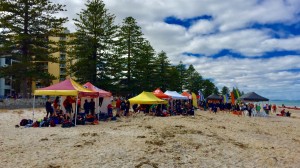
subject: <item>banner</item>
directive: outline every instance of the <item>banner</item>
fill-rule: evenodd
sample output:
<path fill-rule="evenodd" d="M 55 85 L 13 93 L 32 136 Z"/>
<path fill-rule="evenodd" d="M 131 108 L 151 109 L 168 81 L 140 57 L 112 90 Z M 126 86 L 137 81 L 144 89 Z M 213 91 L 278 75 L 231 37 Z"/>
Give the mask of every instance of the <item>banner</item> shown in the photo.
<path fill-rule="evenodd" d="M 235 89 L 236 93 L 238 99 L 240 97 L 239 93 L 238 88 Z"/>
<path fill-rule="evenodd" d="M 234 94 L 235 93 L 231 92 L 231 104 L 235 104 L 235 101 Z"/>
<path fill-rule="evenodd" d="M 193 104 L 194 107 L 198 108 L 197 99 L 196 94 L 192 92 L 192 96 Z"/>
<path fill-rule="evenodd" d="M 226 95 L 223 95 L 223 101 L 224 103 L 228 103 L 229 102 L 227 93 Z"/>
<path fill-rule="evenodd" d="M 200 99 L 199 97 L 200 101 L 204 101 L 204 96 L 200 90 L 199 89 L 198 93 L 200 97 Z"/>

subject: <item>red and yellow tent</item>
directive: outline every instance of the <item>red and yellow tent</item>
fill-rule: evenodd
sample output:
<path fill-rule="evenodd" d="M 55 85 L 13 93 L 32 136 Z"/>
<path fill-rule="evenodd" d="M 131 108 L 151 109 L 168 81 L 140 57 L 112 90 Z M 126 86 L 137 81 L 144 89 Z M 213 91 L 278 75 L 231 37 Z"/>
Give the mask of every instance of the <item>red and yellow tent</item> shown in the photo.
<path fill-rule="evenodd" d="M 85 88 L 71 79 L 67 79 L 59 83 L 43 88 L 38 89 L 34 91 L 34 95 L 41 95 L 60 96 L 71 96 L 88 97 L 86 96 L 94 97 L 98 97 L 99 95 L 99 93 L 95 91 L 90 90 Z"/>

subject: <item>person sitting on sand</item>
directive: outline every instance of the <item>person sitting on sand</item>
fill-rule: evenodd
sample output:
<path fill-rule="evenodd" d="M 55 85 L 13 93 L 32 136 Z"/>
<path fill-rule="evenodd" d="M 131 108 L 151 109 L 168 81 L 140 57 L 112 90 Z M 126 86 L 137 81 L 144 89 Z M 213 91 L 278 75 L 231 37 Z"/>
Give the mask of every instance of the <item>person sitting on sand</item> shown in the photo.
<path fill-rule="evenodd" d="M 282 109 L 280 113 L 282 113 L 278 115 L 283 116 L 285 116 L 285 109 L 284 109 L 283 110 Z"/>
<path fill-rule="evenodd" d="M 285 115 L 287 116 L 285 117 L 290 117 L 291 115 L 291 114 L 288 110 Z"/>

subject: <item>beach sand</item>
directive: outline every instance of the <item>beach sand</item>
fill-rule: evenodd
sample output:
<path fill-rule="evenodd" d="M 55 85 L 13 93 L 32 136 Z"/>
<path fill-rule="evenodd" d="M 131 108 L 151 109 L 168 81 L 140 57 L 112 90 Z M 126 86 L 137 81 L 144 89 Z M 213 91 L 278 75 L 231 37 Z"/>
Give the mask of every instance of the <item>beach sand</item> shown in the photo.
<path fill-rule="evenodd" d="M 54 127 L 46 128 L 14 128 L 24 118 L 32 118 L 32 109 L 26 109 L 10 110 L 0 109 L 0 167 L 56 168 L 93 167 L 126 167 L 135 168 L 160 167 L 164 168 L 173 167 L 262 167 L 276 167 L 280 168 L 287 167 L 300 168 L 300 111 L 292 111 L 292 117 L 277 117 L 273 114 L 269 117 L 242 117 L 227 113 L 220 112 L 216 114 L 197 110 L 194 118 L 189 116 L 156 117 L 139 114 L 126 118 L 122 118 L 118 121 L 101 122 L 97 125 L 88 125 L 69 128 Z M 45 116 L 44 109 L 37 109 L 35 115 L 38 119 Z"/>

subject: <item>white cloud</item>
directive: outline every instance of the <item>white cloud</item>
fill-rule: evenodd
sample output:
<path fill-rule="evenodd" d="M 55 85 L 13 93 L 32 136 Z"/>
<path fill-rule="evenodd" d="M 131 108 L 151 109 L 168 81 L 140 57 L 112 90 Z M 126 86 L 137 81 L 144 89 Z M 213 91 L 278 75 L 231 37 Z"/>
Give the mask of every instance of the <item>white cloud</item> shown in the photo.
<path fill-rule="evenodd" d="M 234 59 L 229 56 L 216 59 L 209 58 L 205 57 L 195 59 L 191 62 L 187 59 L 183 59 L 183 62 L 187 64 L 193 64 L 196 70 L 201 73 L 204 77 L 209 78 L 213 78 L 215 82 L 220 89 L 224 86 L 231 88 L 236 87 L 246 92 L 254 91 L 264 93 L 266 97 L 273 99 L 280 99 L 284 97 L 286 99 L 295 99 L 294 95 L 287 94 L 287 90 L 292 90 L 292 92 L 299 92 L 300 90 L 299 86 L 300 80 L 300 72 L 287 71 L 293 69 L 300 69 L 300 64 L 295 64 L 295 62 L 300 62 L 300 55 L 296 56 L 287 56 L 268 59 Z M 273 92 L 276 91 L 276 94 Z"/>
<path fill-rule="evenodd" d="M 213 22 L 206 20 L 199 20 L 190 27 L 189 32 L 193 34 L 207 34 L 211 33 L 215 31 L 215 24 L 214 26 Z"/>
<path fill-rule="evenodd" d="M 217 86 L 221 88 L 224 85 L 231 87 L 236 86 L 245 91 L 255 91 L 269 98 L 298 99 L 300 73 L 297 71 L 289 71 L 289 69 L 299 69 L 300 56 L 286 56 L 268 59 L 250 59 L 251 57 L 263 55 L 266 52 L 292 50 L 300 51 L 300 36 L 287 35 L 285 39 L 277 39 L 272 37 L 272 32 L 266 29 L 257 30 L 249 28 L 254 23 L 264 24 L 281 23 L 287 24 L 299 22 L 300 0 L 264 0 L 260 1 L 254 0 L 229 0 L 225 1 L 215 0 L 163 0 L 103 0 L 109 12 L 116 15 L 116 23 L 120 24 L 125 17 L 131 16 L 136 19 L 146 37 L 158 52 L 162 50 L 166 51 L 172 63 L 177 64 L 180 60 L 187 64 L 193 64 L 196 69 L 206 78 L 212 78 Z M 193 23 L 189 29 L 183 27 L 178 25 L 171 25 L 163 22 L 166 17 L 172 16 L 182 19 L 192 18 L 205 15 L 213 16 L 211 20 L 200 20 Z M 190 57 L 181 54 L 185 52 L 196 53 L 203 53 L 207 56 L 215 54 L 224 49 L 228 49 L 232 51 L 250 57 L 246 59 L 236 59 L 229 56 L 213 59 L 209 57 Z M 68 16 L 71 21 L 84 6 L 84 1 L 78 0 L 66 1 L 54 0 L 55 2 L 66 3 L 68 11 L 59 15 Z M 65 25 L 72 31 L 75 31 L 72 21 Z"/>

